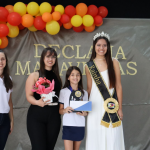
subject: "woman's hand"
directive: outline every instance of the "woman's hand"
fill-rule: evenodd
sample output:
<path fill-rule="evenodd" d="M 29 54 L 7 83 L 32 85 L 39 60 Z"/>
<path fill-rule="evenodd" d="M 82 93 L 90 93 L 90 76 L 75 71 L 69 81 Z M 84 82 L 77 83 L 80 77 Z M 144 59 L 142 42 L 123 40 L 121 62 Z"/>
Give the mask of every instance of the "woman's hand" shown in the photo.
<path fill-rule="evenodd" d="M 46 97 L 42 97 L 41 99 L 37 100 L 37 105 L 41 107 L 45 107 L 43 106 L 50 104 L 50 100 L 44 101 L 42 100 Z"/>
<path fill-rule="evenodd" d="M 72 107 L 68 107 L 64 109 L 65 113 L 69 113 L 68 114 L 72 112 L 73 111 Z"/>
<path fill-rule="evenodd" d="M 82 113 L 80 112 L 75 113 L 82 116 L 87 116 L 88 114 L 88 112 L 82 111 Z"/>
<path fill-rule="evenodd" d="M 12 120 L 10 123 L 10 133 L 8 134 L 11 134 L 12 133 L 14 124 Z"/>
<path fill-rule="evenodd" d="M 123 120 L 123 114 L 122 109 L 119 109 L 118 111 L 118 115 L 120 118 L 120 120 Z"/>

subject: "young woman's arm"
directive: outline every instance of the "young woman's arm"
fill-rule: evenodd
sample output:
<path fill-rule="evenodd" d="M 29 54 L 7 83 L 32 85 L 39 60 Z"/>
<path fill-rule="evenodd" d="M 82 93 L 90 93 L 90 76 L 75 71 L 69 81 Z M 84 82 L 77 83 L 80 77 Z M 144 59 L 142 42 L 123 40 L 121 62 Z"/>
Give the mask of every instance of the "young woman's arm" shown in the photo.
<path fill-rule="evenodd" d="M 62 115 L 66 113 L 68 113 L 68 114 L 72 112 L 73 109 L 70 107 L 66 107 L 68 108 L 64 109 L 64 104 L 60 104 L 59 111 L 60 114 Z"/>
<path fill-rule="evenodd" d="M 33 96 L 33 92 L 31 91 L 33 88 L 33 84 L 34 86 L 39 76 L 39 73 L 37 72 L 33 72 L 35 73 L 31 73 L 27 79 L 26 82 L 26 88 L 25 86 L 26 93 L 26 97 L 29 103 L 31 103 L 33 105 L 37 105 L 41 107 L 43 107 L 48 104 L 47 102 L 51 101 L 49 100 L 44 102 L 43 100 L 44 98 L 43 96 L 40 100 L 36 100 Z"/>
<path fill-rule="evenodd" d="M 120 71 L 119 62 L 115 59 L 113 59 L 114 68 L 115 72 L 116 80 L 116 90 L 118 99 L 119 107 L 118 114 L 121 120 L 123 119 L 122 104 L 122 90 L 121 79 L 121 75 Z"/>
<path fill-rule="evenodd" d="M 88 96 L 90 96 L 91 89 L 92 85 L 92 79 L 89 71 L 87 67 L 87 65 L 85 65 L 85 68 L 87 80 L 87 88 Z"/>
<path fill-rule="evenodd" d="M 13 114 L 13 107 L 12 98 L 12 94 L 10 94 L 9 102 L 10 112 L 9 110 L 10 123 L 10 135 L 12 132 L 14 123 Z"/>

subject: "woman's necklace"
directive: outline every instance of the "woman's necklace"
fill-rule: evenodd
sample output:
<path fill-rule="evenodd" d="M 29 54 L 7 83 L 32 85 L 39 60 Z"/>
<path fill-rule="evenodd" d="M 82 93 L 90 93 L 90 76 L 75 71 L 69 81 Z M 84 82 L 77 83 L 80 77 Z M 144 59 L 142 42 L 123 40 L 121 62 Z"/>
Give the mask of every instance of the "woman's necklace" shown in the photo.
<path fill-rule="evenodd" d="M 94 59 L 101 60 L 105 60 L 105 58 L 99 59 L 100 58 L 96 58 Z"/>
<path fill-rule="evenodd" d="M 98 58 L 94 58 L 97 60 L 105 60 L 105 58 L 100 59 Z M 101 66 L 105 63 L 99 63 L 100 67 Z"/>

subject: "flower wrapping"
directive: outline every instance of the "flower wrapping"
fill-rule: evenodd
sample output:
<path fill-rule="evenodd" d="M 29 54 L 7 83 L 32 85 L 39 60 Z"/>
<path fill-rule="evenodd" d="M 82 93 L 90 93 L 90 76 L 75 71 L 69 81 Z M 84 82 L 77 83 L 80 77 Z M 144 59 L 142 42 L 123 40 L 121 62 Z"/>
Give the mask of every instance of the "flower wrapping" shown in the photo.
<path fill-rule="evenodd" d="M 48 94 L 41 94 L 41 97 L 46 97 L 42 100 L 45 101 L 50 100 L 50 102 L 53 102 L 53 97 L 57 97 L 58 98 L 55 94 L 55 92 L 53 91 Z"/>

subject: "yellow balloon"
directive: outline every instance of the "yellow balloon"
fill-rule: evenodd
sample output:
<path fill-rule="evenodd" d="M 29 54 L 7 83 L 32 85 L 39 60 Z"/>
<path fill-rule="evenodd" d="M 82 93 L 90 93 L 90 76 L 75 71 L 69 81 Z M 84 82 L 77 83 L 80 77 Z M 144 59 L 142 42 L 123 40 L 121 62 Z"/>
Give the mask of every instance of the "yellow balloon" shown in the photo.
<path fill-rule="evenodd" d="M 29 30 L 33 32 L 37 31 L 37 30 L 34 26 L 33 24 L 31 27 L 28 27 Z"/>
<path fill-rule="evenodd" d="M 39 12 L 39 5 L 35 2 L 30 2 L 27 6 L 27 10 L 28 14 L 33 15 L 31 16 L 36 16 Z"/>
<path fill-rule="evenodd" d="M 0 46 L 2 44 L 2 40 L 0 38 Z"/>
<path fill-rule="evenodd" d="M 58 22 L 53 20 L 47 23 L 46 24 L 46 30 L 49 34 L 54 35 L 58 33 L 60 29 L 60 26 Z"/>
<path fill-rule="evenodd" d="M 49 12 L 50 13 L 52 9 L 51 5 L 47 2 L 43 2 L 40 6 L 40 11 L 41 15 L 46 12 Z"/>
<path fill-rule="evenodd" d="M 71 23 L 74 27 L 78 27 L 81 26 L 82 22 L 82 17 L 78 15 L 74 15 L 71 19 Z"/>
<path fill-rule="evenodd" d="M 64 7 L 62 5 L 59 5 L 55 6 L 54 12 L 55 11 L 57 11 L 61 13 L 61 15 L 64 14 Z"/>
<path fill-rule="evenodd" d="M 93 25 L 94 21 L 93 17 L 90 15 L 86 15 L 84 16 L 83 17 L 83 25 L 87 27 L 89 27 Z"/>
<path fill-rule="evenodd" d="M 35 16 L 37 17 L 38 16 L 42 16 L 40 12 Z"/>
<path fill-rule="evenodd" d="M 26 5 L 25 4 L 21 2 L 17 2 L 17 4 L 16 2 L 13 9 L 15 10 L 13 11 L 19 13 L 22 17 L 25 13 L 26 15 Z"/>
<path fill-rule="evenodd" d="M 7 25 L 9 29 L 9 31 L 8 36 L 12 38 L 16 37 L 16 35 L 17 37 L 19 33 L 19 29 L 18 26 L 13 26 L 8 23 L 7 24 Z"/>

